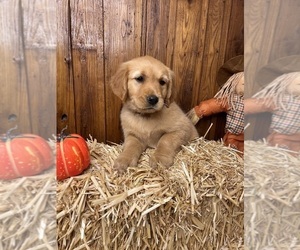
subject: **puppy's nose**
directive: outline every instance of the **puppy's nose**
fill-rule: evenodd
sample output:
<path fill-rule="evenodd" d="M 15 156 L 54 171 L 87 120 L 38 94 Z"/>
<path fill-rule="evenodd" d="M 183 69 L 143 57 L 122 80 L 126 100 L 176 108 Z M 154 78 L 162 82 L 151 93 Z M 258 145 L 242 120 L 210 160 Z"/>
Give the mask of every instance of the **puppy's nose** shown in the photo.
<path fill-rule="evenodd" d="M 147 97 L 147 101 L 150 105 L 154 105 L 158 103 L 158 99 L 159 100 L 157 96 L 153 95 L 151 95 Z"/>

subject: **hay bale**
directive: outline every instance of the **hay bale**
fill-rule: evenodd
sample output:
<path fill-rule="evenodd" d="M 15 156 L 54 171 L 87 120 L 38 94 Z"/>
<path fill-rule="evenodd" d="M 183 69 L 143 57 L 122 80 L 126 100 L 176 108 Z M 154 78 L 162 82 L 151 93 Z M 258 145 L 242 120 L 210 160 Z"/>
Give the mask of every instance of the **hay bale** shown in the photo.
<path fill-rule="evenodd" d="M 245 178 L 244 182 L 245 188 L 245 245 L 250 249 L 300 249 L 300 181 L 300 159 L 299 154 L 292 154 L 285 149 L 269 146 L 264 142 L 245 141 Z"/>
<path fill-rule="evenodd" d="M 0 180 L 0 249 L 16 249 L 20 250 L 31 249 L 56 249 L 56 210 L 55 206 L 56 202 L 55 188 L 56 186 L 55 173 L 54 168 L 36 176 L 20 178 L 8 181 Z"/>
<path fill-rule="evenodd" d="M 168 169 L 160 166 L 156 169 L 151 169 L 148 164 L 149 156 L 154 151 L 149 149 L 142 155 L 138 167 L 128 169 L 126 174 L 118 176 L 112 169 L 113 161 L 121 151 L 121 145 L 111 146 L 91 140 L 87 141 L 93 158 L 91 166 L 83 175 L 57 183 L 57 209 L 58 241 L 59 249 L 188 249 L 237 249 L 241 247 L 244 233 L 243 228 L 243 160 L 231 149 L 224 146 L 220 142 L 208 141 L 201 138 L 183 147 L 176 157 L 174 165 Z"/>

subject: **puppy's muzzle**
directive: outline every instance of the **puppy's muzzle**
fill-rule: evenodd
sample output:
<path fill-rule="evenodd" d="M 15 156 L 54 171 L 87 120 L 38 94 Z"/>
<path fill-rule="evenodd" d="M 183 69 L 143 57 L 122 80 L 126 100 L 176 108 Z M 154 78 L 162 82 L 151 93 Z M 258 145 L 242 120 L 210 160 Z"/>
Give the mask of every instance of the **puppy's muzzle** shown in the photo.
<path fill-rule="evenodd" d="M 156 105 L 158 103 L 159 99 L 157 96 L 153 95 L 149 95 L 148 97 L 147 95 L 147 100 L 148 104 L 150 104 L 152 106 Z"/>

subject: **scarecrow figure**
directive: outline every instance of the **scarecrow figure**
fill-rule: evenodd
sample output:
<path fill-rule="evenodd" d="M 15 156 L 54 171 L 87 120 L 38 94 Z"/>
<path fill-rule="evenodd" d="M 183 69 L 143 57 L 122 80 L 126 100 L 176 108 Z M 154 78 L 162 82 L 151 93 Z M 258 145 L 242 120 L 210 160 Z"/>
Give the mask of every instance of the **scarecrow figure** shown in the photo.
<path fill-rule="evenodd" d="M 300 151 L 300 72 L 294 72 L 290 73 L 286 73 L 276 78 L 263 89 L 257 93 L 251 98 L 245 100 L 245 114 L 253 114 L 265 112 L 269 112 L 272 113 L 271 123 L 269 131 L 270 133 L 267 137 L 267 143 L 272 146 L 277 146 L 289 149 L 290 150 L 298 152 Z"/>
<path fill-rule="evenodd" d="M 225 134 L 223 138 L 224 145 L 234 148 L 243 153 L 244 149 L 244 72 L 240 72 L 232 75 L 214 97 L 214 98 L 203 101 L 197 106 L 188 112 L 188 116 L 192 121 L 195 125 L 202 117 L 206 116 L 210 116 L 218 113 L 225 112 L 227 113 L 226 117 Z"/>

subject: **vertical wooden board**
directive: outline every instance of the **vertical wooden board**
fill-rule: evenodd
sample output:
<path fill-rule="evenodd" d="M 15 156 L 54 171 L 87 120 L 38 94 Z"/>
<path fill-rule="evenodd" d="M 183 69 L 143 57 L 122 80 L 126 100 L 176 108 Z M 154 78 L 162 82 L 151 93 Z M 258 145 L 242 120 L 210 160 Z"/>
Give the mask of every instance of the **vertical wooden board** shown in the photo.
<path fill-rule="evenodd" d="M 170 9 L 171 5 L 169 0 L 167 1 L 162 1 L 148 0 L 147 3 L 147 10 L 144 14 L 146 18 L 147 23 L 145 35 L 146 43 L 145 50 L 145 54 L 150 55 L 166 64 L 167 54 L 167 48 L 169 39 L 172 40 L 175 35 L 174 27 L 169 28 L 169 25 L 173 26 L 169 21 L 170 15 L 172 16 L 176 13 L 172 13 L 172 9 Z M 172 5 L 173 9 L 175 7 L 176 12 L 176 6 Z"/>
<path fill-rule="evenodd" d="M 274 41 L 275 37 L 275 33 L 278 27 L 278 22 L 277 22 L 279 14 L 280 14 L 281 10 L 282 1 L 280 0 L 274 0 L 269 2 L 266 6 L 267 15 L 265 20 L 263 20 L 264 26 L 264 30 L 263 34 L 258 34 L 262 36 L 262 41 L 261 45 L 259 49 L 259 58 L 257 64 L 257 72 L 254 73 L 256 73 L 263 67 L 270 62 L 271 51 Z M 255 80 L 254 78 L 254 83 L 256 84 Z"/>
<path fill-rule="evenodd" d="M 276 27 L 276 19 L 280 8 L 278 0 L 274 1 L 266 1 L 260 0 L 255 2 L 251 1 L 246 1 L 245 6 L 245 70 L 247 71 L 245 77 L 245 81 L 249 84 L 246 84 L 245 89 L 246 97 L 250 96 L 255 93 L 259 90 L 261 86 L 257 85 L 255 81 L 255 77 L 259 69 L 263 66 L 267 64 L 269 60 L 270 48 Z"/>
<path fill-rule="evenodd" d="M 31 109 L 32 132 L 41 136 L 46 139 L 51 138 L 56 134 L 56 62 L 56 50 L 38 49 L 26 49 L 26 59 L 28 63 L 27 70 L 28 68 L 29 96 L 29 101 Z"/>
<path fill-rule="evenodd" d="M 228 34 L 226 42 L 226 46 L 225 61 L 229 60 L 229 59 L 238 55 L 243 55 L 244 53 L 244 0 L 232 0 L 231 3 L 231 12 L 229 16 Z M 222 37 L 222 41 L 225 42 L 225 41 Z"/>
<path fill-rule="evenodd" d="M 272 41 L 269 60 L 270 62 L 279 58 L 292 55 L 300 55 L 300 44 L 299 40 L 300 26 L 300 1 L 296 0 L 287 0 L 281 5 L 277 4 L 280 11 L 276 13 L 277 22 L 275 22 L 276 26 L 274 33 L 275 33 Z M 272 2 L 273 6 L 275 4 Z"/>
<path fill-rule="evenodd" d="M 256 71 L 256 66 L 258 59 L 259 54 L 257 52 L 261 46 L 262 40 L 262 36 L 264 28 L 262 20 L 266 18 L 265 8 L 261 8 L 263 0 L 253 2 L 255 1 L 245 1 L 245 8 L 244 21 L 245 29 L 244 33 L 245 37 L 245 49 L 244 53 L 245 59 L 244 58 L 245 76 L 245 97 L 251 97 L 253 91 L 254 75 Z"/>
<path fill-rule="evenodd" d="M 166 48 L 166 57 L 165 61 L 166 65 L 170 67 L 173 71 L 174 69 L 174 58 L 175 48 L 176 38 L 177 18 L 177 5 L 178 7 L 177 1 L 172 1 L 170 0 L 169 8 L 168 25 L 168 30 L 166 35 L 165 33 L 166 38 L 165 36 L 164 40 L 167 39 Z M 177 77 L 176 80 L 177 82 Z"/>
<path fill-rule="evenodd" d="M 255 74 L 257 70 L 257 66 L 259 58 L 259 54 L 260 48 L 262 44 L 263 39 L 262 35 L 264 32 L 264 20 L 266 19 L 267 15 L 266 1 L 262 0 L 257 1 L 245 1 L 245 10 L 244 19 L 245 31 L 244 29 L 245 39 L 244 65 L 245 71 L 245 98 L 251 97 L 254 93 L 255 89 L 254 78 L 255 80 Z M 245 116 L 245 124 L 250 122 L 252 126 L 249 126 L 245 132 L 245 140 L 252 139 L 254 132 L 254 127 L 255 121 L 251 117 Z"/>
<path fill-rule="evenodd" d="M 173 58 L 173 67 L 176 77 L 177 75 L 176 84 L 176 88 L 178 92 L 177 97 L 178 102 L 185 112 L 195 106 L 196 102 L 193 103 L 193 99 L 198 100 L 198 97 L 194 98 L 197 94 L 200 82 L 198 77 L 201 73 L 202 61 L 204 50 L 204 39 L 206 34 L 207 14 L 208 1 L 178 1 L 176 23 L 176 33 Z"/>
<path fill-rule="evenodd" d="M 221 31 L 220 45 L 219 52 L 219 56 L 218 60 L 219 60 L 218 66 L 216 70 L 216 77 L 220 68 L 227 61 L 226 57 L 228 46 L 230 49 L 233 45 L 228 43 L 230 35 L 233 35 L 229 31 L 232 26 L 239 26 L 239 30 L 243 30 L 243 18 L 239 19 L 233 12 L 234 10 L 238 12 L 243 14 L 243 5 L 238 5 L 237 2 L 239 0 L 234 0 L 230 1 L 224 1 L 222 26 Z M 211 121 L 214 125 L 212 128 L 212 134 L 208 135 L 212 138 L 216 140 L 223 138 L 225 132 L 226 118 L 226 113 L 222 113 L 216 115 L 212 117 Z M 240 39 L 237 44 L 243 44 L 243 31 L 242 33 L 241 41 Z M 217 87 L 215 94 L 220 88 L 219 83 L 215 82 Z M 244 17 L 241 15 L 238 17 Z M 243 2 L 242 0 L 238 2 Z M 235 56 L 239 54 L 234 54 Z M 240 53 L 243 54 L 243 51 Z M 241 45 L 238 46 L 241 47 Z"/>
<path fill-rule="evenodd" d="M 207 26 L 205 40 L 204 53 L 202 63 L 202 67 L 201 71 L 199 91 L 197 96 L 199 96 L 200 100 L 205 100 L 213 97 L 219 88 L 216 82 L 216 77 L 219 67 L 224 63 L 219 61 L 220 51 L 224 51 L 221 46 L 226 46 L 226 43 L 221 41 L 222 31 L 222 25 L 225 13 L 227 16 L 229 12 L 228 10 L 229 6 L 224 1 L 218 0 L 212 0 L 214 1 L 209 1 Z M 210 130 L 207 136 L 208 139 L 219 139 L 215 137 L 215 133 L 216 129 L 223 129 L 225 128 L 220 128 L 216 122 L 216 117 L 208 117 L 201 120 L 197 125 L 200 135 L 201 136 L 205 134 L 211 123 L 214 123 L 214 125 Z M 223 11 L 226 9 L 227 6 L 227 11 Z"/>
<path fill-rule="evenodd" d="M 57 23 L 56 14 L 57 6 L 55 1 L 49 0 L 41 0 L 37 1 L 27 0 L 22 0 L 22 6 L 24 13 L 24 33 L 26 48 L 39 48 L 56 49 L 57 39 Z"/>
<path fill-rule="evenodd" d="M 145 30 L 143 34 L 143 40 L 145 40 L 145 54 L 150 55 L 156 58 L 161 61 L 173 70 L 175 74 L 175 84 L 177 87 L 181 85 L 179 84 L 182 80 L 174 69 L 174 60 L 176 60 L 174 55 L 175 51 L 175 41 L 177 36 L 176 29 L 179 22 L 177 18 L 177 1 L 167 1 L 161 2 L 153 0 L 147 1 L 147 8 L 145 12 L 145 22 L 147 22 Z M 183 105 L 179 102 L 179 98 L 175 98 L 180 107 Z M 175 92 L 177 96 L 179 92 L 178 90 L 175 86 Z"/>
<path fill-rule="evenodd" d="M 245 96 L 246 98 L 251 96 L 262 88 L 256 81 L 256 75 L 261 68 L 269 62 L 272 45 L 274 41 L 275 32 L 277 29 L 277 19 L 281 9 L 281 5 L 282 1 L 278 0 L 274 1 L 260 1 L 252 2 L 247 1 L 245 5 L 245 79 Z M 270 118 L 265 115 L 247 116 L 245 120 L 245 124 L 250 123 L 251 126 L 248 127 L 245 134 L 245 139 L 259 139 L 267 136 L 270 124 Z"/>
<path fill-rule="evenodd" d="M 56 0 L 57 8 L 57 58 L 56 62 L 57 68 L 57 84 L 56 88 L 57 96 L 57 134 L 66 126 L 68 126 L 68 131 L 74 132 L 76 131 L 75 118 L 75 108 L 74 101 L 75 103 L 73 80 L 73 74 L 72 59 L 73 61 L 71 50 L 72 46 L 71 45 L 70 14 L 71 16 L 70 9 L 69 0 Z"/>
<path fill-rule="evenodd" d="M 275 33 L 278 27 L 278 20 L 281 10 L 282 0 L 275 0 L 269 2 L 266 7 L 267 15 L 264 21 L 264 33 L 260 35 L 263 36 L 261 45 L 259 49 L 259 58 L 257 64 L 257 70 L 255 74 L 253 90 L 255 89 L 255 92 L 259 91 L 262 87 L 256 80 L 256 75 L 259 71 L 259 70 L 270 62 L 270 58 L 272 54 L 272 49 L 275 37 Z M 259 114 L 255 119 L 250 122 L 251 126 L 248 132 L 252 129 L 253 133 L 253 139 L 256 140 L 267 137 L 269 130 L 271 118 L 271 114 Z M 274 53 L 277 54 L 277 52 Z"/>
<path fill-rule="evenodd" d="M 22 1 L 22 8 L 24 11 L 24 25 L 25 47 L 26 51 L 25 53 L 27 77 L 28 81 L 29 99 L 31 114 L 32 127 L 33 133 L 38 134 L 46 138 L 52 138 L 52 134 L 56 134 L 56 50 L 56 6 L 55 2 L 47 0 L 35 1 L 28 1 Z"/>
<path fill-rule="evenodd" d="M 88 138 L 90 135 L 100 141 L 104 142 L 106 139 L 105 118 L 105 97 L 104 74 L 103 49 L 103 21 L 102 16 L 103 10 L 102 1 L 92 0 L 78 1 L 72 0 L 70 5 L 71 9 L 71 24 L 72 50 L 74 81 L 75 105 L 76 132 L 80 133 L 84 138 Z"/>
<path fill-rule="evenodd" d="M 161 61 L 173 70 L 174 63 L 174 51 L 176 35 L 177 19 L 177 1 L 166 1 L 162 2 L 153 0 L 149 0 L 151 1 L 147 1 L 147 7 L 143 15 L 146 25 L 143 31 L 143 42 L 145 39 L 145 46 L 144 50 L 146 54 L 154 57 Z M 178 76 L 175 71 L 175 86 L 180 81 Z M 178 93 L 175 87 L 175 93 L 179 94 Z M 177 102 L 180 106 L 182 105 Z"/>
<path fill-rule="evenodd" d="M 105 60 L 105 68 L 106 116 L 107 140 L 113 142 L 120 143 L 123 137 L 120 122 L 120 117 L 121 102 L 112 92 L 109 86 L 110 77 L 116 72 L 118 65 L 123 62 L 143 54 L 142 50 L 144 42 L 142 41 L 143 11 L 145 8 L 146 1 L 130 0 L 121 1 L 123 2 L 104 0 L 104 42 L 105 46 L 104 50 Z"/>
<path fill-rule="evenodd" d="M 0 14 L 1 18 L 0 25 L 0 73 L 1 84 L 0 113 L 0 118 L 1 124 L 0 129 L 0 133 L 5 133 L 10 128 L 18 124 L 18 132 L 25 133 L 32 132 L 30 116 L 30 108 L 28 102 L 28 96 L 27 81 L 25 73 L 25 61 L 22 26 L 22 10 L 18 0 L 5 0 L 0 2 Z M 16 121 L 9 122 L 8 118 L 12 115 L 18 117 Z"/>

